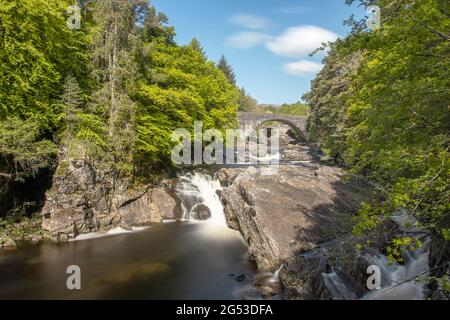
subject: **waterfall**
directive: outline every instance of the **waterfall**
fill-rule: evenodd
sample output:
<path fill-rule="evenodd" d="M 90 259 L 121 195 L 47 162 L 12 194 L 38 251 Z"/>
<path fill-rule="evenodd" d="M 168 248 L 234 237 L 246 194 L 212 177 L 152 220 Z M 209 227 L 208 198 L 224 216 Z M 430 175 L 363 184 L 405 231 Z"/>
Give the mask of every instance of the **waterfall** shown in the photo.
<path fill-rule="evenodd" d="M 421 300 L 425 299 L 426 281 L 423 279 L 428 275 L 429 253 L 430 239 L 427 239 L 424 243 L 422 248 L 414 251 L 410 250 L 403 251 L 404 260 L 404 264 L 391 263 L 384 254 L 379 253 L 363 256 L 369 265 L 379 266 L 381 273 L 381 289 L 370 291 L 361 298 L 364 300 Z M 358 298 L 355 293 L 345 279 L 335 272 L 327 274 L 322 274 L 325 285 L 335 300 L 352 300 Z"/>
<path fill-rule="evenodd" d="M 209 175 L 201 172 L 197 171 L 193 173 L 188 173 L 179 177 L 179 181 L 176 188 L 176 194 L 181 203 L 182 213 L 183 220 L 205 221 L 209 223 L 226 227 L 227 225 L 222 204 L 217 193 L 221 188 L 220 182 Z"/>
<path fill-rule="evenodd" d="M 426 287 L 424 278 L 428 275 L 429 265 L 429 251 L 430 241 L 428 238 L 424 243 L 422 248 L 418 250 L 404 252 L 404 265 L 394 264 L 390 263 L 384 255 L 373 256 L 373 264 L 380 266 L 382 277 L 382 289 L 370 292 L 362 299 L 375 300 L 421 300 L 425 299 L 425 291 Z"/>

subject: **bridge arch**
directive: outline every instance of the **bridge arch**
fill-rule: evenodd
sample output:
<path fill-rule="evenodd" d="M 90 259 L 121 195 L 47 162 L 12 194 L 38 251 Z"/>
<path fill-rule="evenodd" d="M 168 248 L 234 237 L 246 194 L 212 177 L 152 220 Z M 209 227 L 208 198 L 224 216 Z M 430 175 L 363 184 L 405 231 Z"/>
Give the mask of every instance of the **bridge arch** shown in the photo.
<path fill-rule="evenodd" d="M 306 131 L 306 125 L 307 117 L 287 115 L 271 114 L 247 113 L 240 113 L 239 118 L 241 126 L 250 127 L 253 129 L 255 129 L 265 123 L 273 121 L 279 122 L 287 125 L 292 128 L 298 137 L 297 142 L 307 142 Z"/>

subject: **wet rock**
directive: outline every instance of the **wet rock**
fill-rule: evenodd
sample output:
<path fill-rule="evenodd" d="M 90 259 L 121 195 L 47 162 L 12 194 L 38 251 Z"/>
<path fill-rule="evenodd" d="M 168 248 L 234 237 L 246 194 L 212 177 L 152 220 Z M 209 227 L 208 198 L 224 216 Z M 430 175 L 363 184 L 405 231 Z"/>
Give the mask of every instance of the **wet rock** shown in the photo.
<path fill-rule="evenodd" d="M 164 220 L 172 220 L 177 218 L 181 215 L 180 210 L 177 203 L 176 197 L 173 190 L 173 181 L 163 181 L 160 187 L 154 188 L 151 192 L 150 202 L 154 205 L 153 211 L 154 210 L 159 213 Z"/>
<path fill-rule="evenodd" d="M 191 212 L 191 218 L 197 220 L 206 220 L 210 218 L 211 218 L 211 212 L 209 208 L 205 205 L 203 204 L 199 204 L 194 207 Z"/>
<path fill-rule="evenodd" d="M 269 272 L 264 272 L 266 273 L 261 273 L 256 275 L 253 280 L 253 286 L 260 292 L 263 297 L 272 297 L 280 293 L 281 289 L 281 283 L 279 278 L 278 277 L 278 273 L 275 275 Z"/>
<path fill-rule="evenodd" d="M 10 237 L 6 237 L 6 236 L 4 237 L 0 237 L 0 249 L 11 249 L 16 247 L 17 246 L 15 241 Z"/>
<path fill-rule="evenodd" d="M 30 242 L 33 244 L 37 244 L 43 241 L 43 236 L 41 235 L 32 235 L 30 239 Z"/>
<path fill-rule="evenodd" d="M 446 240 L 442 237 L 442 229 L 450 229 L 450 214 L 446 214 L 436 225 L 435 230 L 431 233 L 430 260 L 431 276 L 439 278 L 450 275 L 450 241 Z M 450 300 L 450 293 L 439 286 L 436 281 L 432 281 L 429 285 L 430 293 L 430 298 L 437 300 Z"/>
<path fill-rule="evenodd" d="M 255 287 L 261 295 L 261 296 L 265 298 L 272 297 L 276 295 L 280 292 L 281 288 L 280 286 L 266 285 L 263 285 L 259 286 L 255 286 Z"/>
<path fill-rule="evenodd" d="M 217 176 L 225 187 L 220 194 L 228 224 L 232 228 L 240 231 L 249 244 L 249 253 L 261 271 L 274 271 L 285 261 L 288 267 L 279 275 L 291 299 L 304 298 L 309 299 L 328 298 L 321 275 L 327 265 L 327 259 L 319 253 L 309 257 L 300 255 L 310 252 L 324 244 L 338 238 L 350 235 L 352 225 L 351 218 L 358 210 L 362 202 L 372 198 L 374 192 L 372 186 L 359 176 L 345 176 L 343 171 L 338 168 L 314 164 L 293 166 L 281 165 L 275 175 L 262 175 L 260 170 L 255 168 L 241 169 L 223 169 Z M 279 288 L 261 285 L 264 294 L 271 295 Z"/>
<path fill-rule="evenodd" d="M 173 194 L 172 180 L 162 181 L 159 185 L 153 186 L 144 185 L 139 187 L 129 186 L 127 180 L 114 181 L 111 173 L 103 170 L 99 170 L 94 168 L 86 162 L 77 160 L 78 161 L 61 161 L 53 179 L 52 188 L 47 192 L 45 205 L 42 211 L 43 219 L 42 227 L 48 238 L 56 242 L 69 240 L 80 234 L 108 230 L 118 227 L 129 228 L 157 223 L 161 223 L 164 219 L 171 218 L 176 211 L 177 203 Z"/>
<path fill-rule="evenodd" d="M 237 276 L 233 279 L 235 279 L 235 281 L 240 282 L 242 282 L 246 280 L 246 275 L 244 274 Z"/>

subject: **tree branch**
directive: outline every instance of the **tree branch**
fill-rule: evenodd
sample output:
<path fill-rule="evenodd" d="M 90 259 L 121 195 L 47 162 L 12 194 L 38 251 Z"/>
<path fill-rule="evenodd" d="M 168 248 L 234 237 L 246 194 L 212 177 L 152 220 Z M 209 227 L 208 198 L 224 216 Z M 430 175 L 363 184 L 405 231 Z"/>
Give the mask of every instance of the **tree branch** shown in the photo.
<path fill-rule="evenodd" d="M 408 14 L 407 15 L 408 17 L 417 23 L 439 36 L 448 41 L 450 41 L 450 36 L 444 33 L 425 24 L 413 17 L 412 15 Z"/>

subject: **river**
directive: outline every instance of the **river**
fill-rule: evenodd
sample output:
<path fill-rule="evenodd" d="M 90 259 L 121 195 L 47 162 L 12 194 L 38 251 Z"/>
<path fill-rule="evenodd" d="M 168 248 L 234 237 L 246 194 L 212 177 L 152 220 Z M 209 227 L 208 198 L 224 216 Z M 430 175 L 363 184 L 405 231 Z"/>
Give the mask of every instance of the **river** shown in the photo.
<path fill-rule="evenodd" d="M 253 280 L 258 278 L 257 270 L 249 257 L 247 244 L 239 232 L 228 229 L 222 205 L 216 191 L 221 189 L 220 183 L 210 174 L 199 171 L 192 171 L 179 175 L 176 194 L 181 204 L 182 214 L 180 221 L 167 221 L 160 225 L 130 230 L 116 229 L 109 232 L 81 235 L 74 241 L 64 244 L 47 243 L 22 246 L 17 250 L 0 252 L 0 299 L 204 299 L 261 299 L 261 294 L 252 285 Z M 360 299 L 425 299 L 424 281 L 412 282 L 417 276 L 427 276 L 428 265 L 429 241 L 425 240 L 424 248 L 411 252 L 405 252 L 405 265 L 392 265 L 381 252 L 365 257 L 380 268 L 383 285 L 381 290 L 370 291 Z M 358 298 L 337 273 L 322 274 L 325 285 L 334 299 L 354 299 Z M 69 276 L 66 272 L 67 268 L 74 265 L 81 267 L 81 290 L 68 290 L 66 283 Z M 282 163 L 293 166 L 310 161 L 309 157 L 295 155 Z M 408 220 L 408 215 L 402 214 L 396 218 L 403 231 L 407 232 L 406 226 L 415 224 Z M 293 151 L 282 149 L 284 157 Z M 282 295 L 276 295 L 271 299 L 280 299 Z M 269 274 L 272 281 L 274 276 Z"/>
<path fill-rule="evenodd" d="M 220 185 L 206 174 L 195 173 L 180 177 L 178 193 L 185 208 L 185 221 L 169 222 L 132 232 L 117 229 L 110 233 L 84 235 L 75 241 L 65 244 L 57 244 L 47 243 L 22 247 L 16 251 L 6 251 L 0 254 L 0 299 L 231 299 L 254 298 L 250 282 L 256 270 L 249 257 L 247 245 L 239 233 L 227 228 L 221 205 L 215 191 Z M 82 290 L 67 290 L 66 281 L 69 276 L 66 271 L 71 264 L 81 268 Z M 198 221 L 189 218 L 189 211 L 199 204 L 204 204 L 211 211 L 205 221 Z"/>

